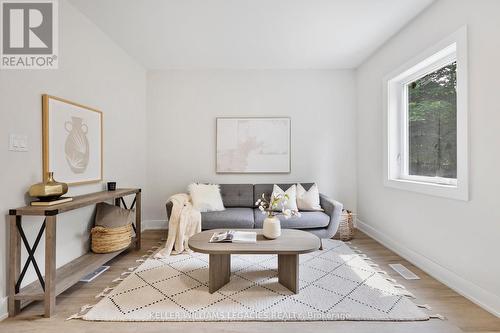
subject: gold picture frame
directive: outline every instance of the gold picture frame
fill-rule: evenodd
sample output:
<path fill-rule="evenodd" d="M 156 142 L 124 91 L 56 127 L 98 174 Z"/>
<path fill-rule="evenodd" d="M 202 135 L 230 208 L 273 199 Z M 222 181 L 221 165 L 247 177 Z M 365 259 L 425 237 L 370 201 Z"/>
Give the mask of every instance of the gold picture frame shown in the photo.
<path fill-rule="evenodd" d="M 102 111 L 55 96 L 42 94 L 42 149 L 43 181 L 47 180 L 48 172 L 54 172 L 55 179 L 72 185 L 79 185 L 99 182 L 103 181 L 103 115 Z M 64 150 L 61 140 L 65 139 Z M 58 128 L 57 132 L 54 128 L 56 124 Z M 69 118 L 73 120 L 64 120 Z M 67 133 L 62 130 L 65 129 Z"/>

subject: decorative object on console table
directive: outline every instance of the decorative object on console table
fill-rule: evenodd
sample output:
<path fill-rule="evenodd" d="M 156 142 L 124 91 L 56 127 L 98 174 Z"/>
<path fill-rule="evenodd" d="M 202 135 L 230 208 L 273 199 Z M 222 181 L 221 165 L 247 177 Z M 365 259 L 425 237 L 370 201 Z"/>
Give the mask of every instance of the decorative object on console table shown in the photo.
<path fill-rule="evenodd" d="M 262 194 L 261 198 L 257 200 L 255 204 L 263 214 L 267 216 L 263 223 L 263 236 L 269 239 L 277 239 L 281 234 L 281 224 L 279 219 L 275 215 L 281 214 L 287 219 L 293 216 L 301 216 L 297 209 L 289 209 L 287 205 L 289 199 L 289 195 L 283 191 L 279 192 L 273 192 L 268 201 L 264 193 Z M 282 212 L 278 212 L 280 208 Z"/>
<path fill-rule="evenodd" d="M 46 199 L 47 201 L 52 199 L 56 199 L 60 197 L 68 192 L 68 186 L 66 183 L 58 182 L 54 179 L 54 172 L 48 172 L 43 182 L 32 185 L 29 189 L 29 195 L 36 198 L 41 199 Z"/>
<path fill-rule="evenodd" d="M 68 190 L 68 185 L 65 183 L 57 182 L 53 176 L 53 172 L 49 172 L 44 182 L 35 184 L 31 186 L 28 192 L 30 196 L 38 198 L 39 200 L 31 202 L 31 206 L 50 206 L 67 202 L 71 201 L 73 199 L 70 197 L 62 197 Z"/>
<path fill-rule="evenodd" d="M 115 191 L 116 189 L 116 182 L 108 182 L 107 185 L 107 190 L 110 191 Z"/>
<path fill-rule="evenodd" d="M 43 143 L 43 172 L 44 178 L 49 170 L 54 171 L 59 179 L 71 185 L 102 181 L 103 165 L 103 155 L 102 151 L 103 139 L 102 112 L 98 110 L 56 97 L 43 94 L 43 112 L 42 121 Z"/>
<path fill-rule="evenodd" d="M 291 138 L 291 119 L 287 117 L 246 117 L 234 118 L 218 117 L 216 120 L 216 173 L 291 173 L 291 167 L 290 146 Z"/>
<path fill-rule="evenodd" d="M 333 239 L 338 239 L 344 241 L 348 241 L 352 239 L 353 239 L 354 234 L 353 215 L 352 211 L 343 209 L 342 216 L 339 225 L 338 230 Z"/>

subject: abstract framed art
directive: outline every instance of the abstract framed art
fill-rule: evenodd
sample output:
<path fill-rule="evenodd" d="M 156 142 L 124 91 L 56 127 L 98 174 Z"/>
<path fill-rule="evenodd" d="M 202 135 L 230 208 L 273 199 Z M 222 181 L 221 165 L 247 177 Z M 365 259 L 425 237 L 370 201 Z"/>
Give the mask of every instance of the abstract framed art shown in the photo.
<path fill-rule="evenodd" d="M 103 116 L 101 111 L 60 98 L 48 95 L 42 95 L 43 111 L 42 123 L 43 129 L 43 176 L 45 181 L 49 171 L 53 172 L 58 181 L 66 182 L 70 185 L 76 185 L 102 181 L 103 175 Z"/>
<path fill-rule="evenodd" d="M 216 122 L 216 173 L 290 173 L 291 169 L 291 119 L 288 117 L 238 117 L 234 118 L 224 117 L 217 117 Z"/>

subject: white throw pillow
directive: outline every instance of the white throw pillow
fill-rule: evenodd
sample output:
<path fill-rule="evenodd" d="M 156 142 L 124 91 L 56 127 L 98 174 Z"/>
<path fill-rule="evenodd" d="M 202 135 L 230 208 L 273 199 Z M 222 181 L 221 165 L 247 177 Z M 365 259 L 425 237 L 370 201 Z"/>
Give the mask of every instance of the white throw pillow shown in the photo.
<path fill-rule="evenodd" d="M 188 191 L 191 197 L 191 200 L 194 208 L 200 212 L 219 211 L 225 210 L 221 196 L 220 191 L 219 185 L 215 184 L 199 184 L 193 183 L 188 186 Z"/>
<path fill-rule="evenodd" d="M 293 185 L 289 187 L 286 191 L 283 191 L 278 185 L 274 184 L 273 189 L 273 191 L 271 197 L 274 197 L 279 194 L 283 195 L 286 194 L 288 195 L 288 199 L 286 205 L 285 203 L 284 207 L 280 204 L 277 205 L 279 206 L 273 209 L 276 211 L 281 211 L 282 209 L 283 208 L 293 210 L 298 210 L 297 206 L 296 197 L 296 185 Z"/>
<path fill-rule="evenodd" d="M 297 205 L 299 210 L 322 210 L 320 203 L 319 191 L 317 185 L 313 184 L 307 192 L 301 184 L 297 184 L 297 191 L 296 189 L 297 195 L 296 194 L 297 201 Z"/>

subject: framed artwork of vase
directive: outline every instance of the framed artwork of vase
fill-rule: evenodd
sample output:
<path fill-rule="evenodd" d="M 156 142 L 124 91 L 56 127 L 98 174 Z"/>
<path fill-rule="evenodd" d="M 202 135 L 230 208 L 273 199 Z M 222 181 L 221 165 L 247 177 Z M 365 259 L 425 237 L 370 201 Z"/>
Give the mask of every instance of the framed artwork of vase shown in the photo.
<path fill-rule="evenodd" d="M 57 180 L 71 185 L 76 185 L 102 181 L 103 175 L 103 116 L 101 111 L 85 106 L 60 98 L 48 95 L 42 95 L 43 109 L 42 123 L 43 141 L 43 176 L 45 181 L 49 171 L 54 173 Z"/>
<path fill-rule="evenodd" d="M 287 117 L 218 117 L 216 120 L 216 173 L 291 173 L 291 119 Z"/>

